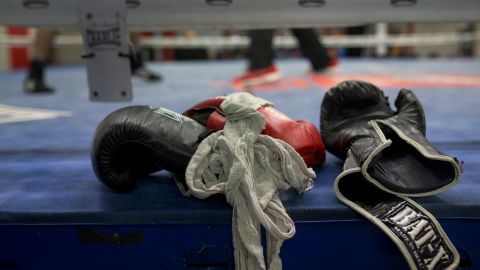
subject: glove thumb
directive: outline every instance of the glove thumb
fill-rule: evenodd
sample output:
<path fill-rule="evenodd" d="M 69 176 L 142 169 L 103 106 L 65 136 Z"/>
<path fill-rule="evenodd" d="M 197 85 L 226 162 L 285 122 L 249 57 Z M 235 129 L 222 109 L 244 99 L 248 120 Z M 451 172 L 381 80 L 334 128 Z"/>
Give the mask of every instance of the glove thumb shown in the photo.
<path fill-rule="evenodd" d="M 397 109 L 396 116 L 405 121 L 413 126 L 419 130 L 424 136 L 426 133 L 426 127 L 425 114 L 422 106 L 420 102 L 416 96 L 411 90 L 405 89 L 401 89 L 395 101 L 395 105 Z"/>

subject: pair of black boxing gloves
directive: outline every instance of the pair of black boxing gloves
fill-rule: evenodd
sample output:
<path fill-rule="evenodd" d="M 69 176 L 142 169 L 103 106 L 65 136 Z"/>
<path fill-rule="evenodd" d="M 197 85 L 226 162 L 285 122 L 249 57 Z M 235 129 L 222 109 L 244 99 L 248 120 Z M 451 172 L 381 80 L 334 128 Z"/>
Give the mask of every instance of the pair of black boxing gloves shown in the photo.
<path fill-rule="evenodd" d="M 328 90 L 321 105 L 320 133 L 312 123 L 304 120 L 295 121 L 268 104 L 257 109 L 266 117 L 267 125 L 262 133 L 287 142 L 302 156 L 308 167 L 321 166 L 325 160 L 325 148 L 338 158 L 346 160 L 345 169 L 354 165 L 363 168 L 365 177 L 373 184 L 384 190 L 394 190 L 397 194 L 424 195 L 449 187 L 455 183 L 460 171 L 457 161 L 440 153 L 425 137 L 426 129 L 425 116 L 421 103 L 411 90 L 401 89 L 394 103 L 398 111 L 393 111 L 383 91 L 371 83 L 360 81 L 345 81 Z M 222 129 L 226 120 L 220 107 L 224 97 L 216 97 L 201 102 L 181 114 L 163 108 L 150 106 L 131 106 L 120 109 L 107 116 L 100 124 L 95 132 L 91 156 L 93 168 L 99 180 L 114 190 L 122 192 L 132 190 L 135 186 L 138 178 L 163 169 L 181 177 L 200 142 L 212 132 Z"/>

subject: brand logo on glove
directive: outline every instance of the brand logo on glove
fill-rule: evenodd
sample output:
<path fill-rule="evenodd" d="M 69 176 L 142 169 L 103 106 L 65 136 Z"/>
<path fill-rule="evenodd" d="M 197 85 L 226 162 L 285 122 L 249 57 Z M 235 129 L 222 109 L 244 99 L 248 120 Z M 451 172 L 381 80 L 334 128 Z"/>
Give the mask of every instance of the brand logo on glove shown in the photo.
<path fill-rule="evenodd" d="M 49 0 L 23 0 L 23 5 L 28 9 L 44 9 L 49 7 Z"/>
<path fill-rule="evenodd" d="M 109 45 L 119 47 L 121 43 L 120 40 L 120 29 L 118 26 L 110 29 L 99 30 L 93 29 L 87 29 L 86 32 L 86 41 L 88 45 L 89 48 L 96 48 L 94 47 Z"/>
<path fill-rule="evenodd" d="M 299 2 L 298 2 L 300 6 L 308 8 L 313 7 L 321 7 L 325 5 L 325 0 L 299 0 Z"/>
<path fill-rule="evenodd" d="M 184 122 L 181 115 L 177 113 L 164 108 L 150 106 L 150 107 L 154 112 L 171 119 L 180 123 Z"/>
<path fill-rule="evenodd" d="M 386 215 L 380 219 L 400 239 L 407 248 L 418 269 L 445 269 L 454 262 L 454 255 L 450 248 L 447 244 L 430 218 L 424 214 L 413 205 L 405 201 L 403 201 L 388 211 L 381 211 Z"/>

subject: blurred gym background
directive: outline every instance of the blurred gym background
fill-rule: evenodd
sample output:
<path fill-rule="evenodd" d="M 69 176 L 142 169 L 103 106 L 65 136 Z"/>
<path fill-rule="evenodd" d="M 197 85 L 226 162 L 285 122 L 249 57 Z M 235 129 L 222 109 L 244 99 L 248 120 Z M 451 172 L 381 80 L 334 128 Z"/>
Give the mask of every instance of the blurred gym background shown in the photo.
<path fill-rule="evenodd" d="M 480 23 L 470 23 L 379 23 L 368 25 L 359 25 L 344 27 L 326 27 L 316 29 L 322 41 L 330 50 L 334 50 L 340 58 L 359 57 L 386 58 L 468 58 L 480 56 Z M 143 32 L 144 37 L 141 41 L 141 52 L 145 60 L 166 62 L 190 60 L 216 60 L 245 59 L 245 54 L 249 41 L 245 31 L 233 30 L 189 29 L 176 31 Z M 5 27 L 1 26 L 0 31 L 0 71 L 24 69 L 28 68 L 29 62 L 29 52 L 36 29 L 25 28 Z M 84 61 L 80 57 L 83 53 L 83 47 L 79 33 L 69 32 L 61 32 L 55 40 L 55 46 L 52 50 L 50 60 L 52 64 L 80 64 Z M 275 34 L 274 42 L 276 53 L 276 59 L 300 58 L 301 54 L 295 40 L 289 31 L 280 29 Z"/>

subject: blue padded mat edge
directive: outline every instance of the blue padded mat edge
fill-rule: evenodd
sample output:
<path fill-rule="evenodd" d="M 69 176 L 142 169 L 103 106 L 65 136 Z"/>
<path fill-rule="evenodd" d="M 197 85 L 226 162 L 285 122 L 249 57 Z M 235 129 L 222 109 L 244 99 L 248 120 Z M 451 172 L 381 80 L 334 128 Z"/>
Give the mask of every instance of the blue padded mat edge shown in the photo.
<path fill-rule="evenodd" d="M 57 94 L 49 96 L 33 96 L 22 93 L 20 89 L 24 72 L 12 72 L 0 73 L 0 87 L 3 96 L 0 105 L 12 106 L 20 110 L 27 108 L 55 110 L 52 117 L 34 121 L 13 122 L 0 124 L 0 224 L 58 224 L 73 223 L 114 224 L 148 224 L 165 222 L 198 223 L 215 222 L 230 223 L 231 208 L 220 195 L 203 201 L 195 198 L 185 198 L 180 194 L 168 173 L 161 172 L 140 180 L 134 192 L 123 194 L 112 192 L 98 181 L 92 171 L 89 154 L 91 140 L 95 127 L 106 114 L 120 107 L 137 104 L 154 104 L 180 112 L 204 98 L 231 93 L 232 89 L 224 83 L 243 71 L 244 62 L 188 62 L 171 64 L 151 64 L 152 68 L 162 73 L 166 80 L 158 84 L 150 84 L 134 78 L 135 98 L 132 103 L 93 103 L 88 101 L 84 68 L 80 66 L 52 67 L 49 71 L 47 78 L 57 89 Z M 427 136 L 439 149 L 464 161 L 464 173 L 458 185 L 442 194 L 415 200 L 439 218 L 480 218 L 480 212 L 480 137 L 480 124 L 479 87 L 417 87 L 413 89 L 423 103 L 427 117 Z M 291 191 L 282 192 L 282 199 L 289 213 L 295 221 L 357 220 L 362 218 L 337 200 L 333 192 L 333 180 L 341 170 L 342 162 L 328 154 L 325 166 L 316 168 L 317 176 L 314 189 L 301 195 Z M 413 74 L 421 72 L 456 72 L 462 74 L 477 74 L 480 69 L 480 61 L 451 60 L 447 61 L 344 60 L 341 67 L 344 74 L 361 74 L 408 72 Z M 321 100 L 326 89 L 316 84 L 309 84 L 306 89 L 293 89 L 286 91 L 264 91 L 255 94 L 274 102 L 277 108 L 293 118 L 311 120 L 317 127 Z M 298 76 L 305 79 L 306 62 L 301 61 L 282 61 L 278 63 L 285 76 Z M 392 102 L 399 89 L 386 87 L 386 92 Z"/>

